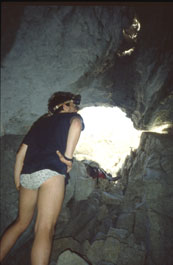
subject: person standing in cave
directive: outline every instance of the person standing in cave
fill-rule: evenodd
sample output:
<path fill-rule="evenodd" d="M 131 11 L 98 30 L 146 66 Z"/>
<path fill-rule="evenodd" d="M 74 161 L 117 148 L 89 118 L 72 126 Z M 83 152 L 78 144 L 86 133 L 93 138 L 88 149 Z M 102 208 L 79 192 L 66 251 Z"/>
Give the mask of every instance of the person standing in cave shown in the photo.
<path fill-rule="evenodd" d="M 73 154 L 80 137 L 81 130 L 85 129 L 82 117 L 77 113 L 81 98 L 81 95 L 75 95 L 69 92 L 55 92 L 48 101 L 48 107 L 49 113 L 44 115 L 35 122 L 23 140 L 16 155 L 16 160 L 14 170 L 14 179 L 17 190 L 19 190 L 19 211 L 18 216 L 14 223 L 7 228 L 2 237 L 0 244 L 0 262 L 4 259 L 21 234 L 24 232 L 30 223 L 34 214 L 35 207 L 37 206 L 37 216 L 35 226 L 35 234 L 31 252 L 31 261 L 32 265 L 48 265 L 52 243 L 52 239 L 57 219 L 61 209 L 64 197 L 65 186 L 68 181 L 67 177 L 72 168 Z"/>

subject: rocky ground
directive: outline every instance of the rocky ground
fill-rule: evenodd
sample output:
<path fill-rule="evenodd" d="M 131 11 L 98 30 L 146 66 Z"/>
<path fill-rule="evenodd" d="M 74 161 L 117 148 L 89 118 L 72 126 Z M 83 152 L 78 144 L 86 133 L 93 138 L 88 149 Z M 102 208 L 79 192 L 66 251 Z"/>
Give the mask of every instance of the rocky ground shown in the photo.
<path fill-rule="evenodd" d="M 151 133 L 143 133 L 139 148 L 131 153 L 126 159 L 122 168 L 117 174 L 122 178 L 114 183 L 106 179 L 99 179 L 98 182 L 87 174 L 85 165 L 81 162 L 75 160 L 70 181 L 66 188 L 66 194 L 62 210 L 59 219 L 57 223 L 50 263 L 52 265 L 78 264 L 107 265 L 171 265 L 173 261 L 172 250 L 172 240 L 173 236 L 172 223 L 172 186 L 173 182 L 172 177 L 173 170 L 172 163 L 173 156 L 172 135 Z M 12 162 L 17 145 L 21 137 L 6 136 L 3 140 L 3 147 L 6 149 L 3 155 L 1 187 L 1 194 L 2 198 L 1 209 L 3 214 L 1 220 L 1 229 L 3 229 L 15 218 L 17 211 L 18 194 L 14 187 L 12 176 Z M 16 245 L 4 263 L 12 265 L 29 265 L 31 244 L 33 239 L 34 221 Z"/>

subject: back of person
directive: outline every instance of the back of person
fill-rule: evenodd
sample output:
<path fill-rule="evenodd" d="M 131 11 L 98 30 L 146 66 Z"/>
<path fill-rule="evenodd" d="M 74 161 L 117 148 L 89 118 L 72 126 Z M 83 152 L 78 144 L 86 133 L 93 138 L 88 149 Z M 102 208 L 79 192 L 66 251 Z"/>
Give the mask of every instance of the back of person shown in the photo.
<path fill-rule="evenodd" d="M 0 241 L 0 262 L 5 258 L 15 243 L 31 222 L 37 207 L 37 213 L 34 231 L 34 238 L 31 251 L 31 264 L 36 265 L 40 264 L 48 265 L 51 251 L 53 235 L 58 217 L 61 210 L 65 192 L 65 186 L 68 182 L 69 173 L 72 168 L 74 151 L 78 142 L 81 132 L 84 127 L 82 117 L 77 113 L 81 98 L 81 95 L 75 95 L 70 92 L 57 91 L 48 99 L 48 113 L 37 120 L 33 125 L 25 137 L 16 155 L 14 170 L 14 181 L 16 188 L 19 192 L 19 209 L 18 216 L 14 222 L 5 230 Z"/>
<path fill-rule="evenodd" d="M 66 146 L 66 141 L 70 125 L 73 118 L 77 117 L 82 120 L 81 116 L 76 113 L 55 113 L 51 116 L 43 117 L 36 122 L 32 127 L 22 142 L 28 145 L 28 148 L 24 162 L 24 166 L 21 174 L 26 174 L 30 173 L 44 169 L 49 169 L 57 171 L 63 174 L 67 173 L 66 172 L 66 165 L 60 161 L 55 151 L 58 150 L 63 154 L 64 154 Z"/>

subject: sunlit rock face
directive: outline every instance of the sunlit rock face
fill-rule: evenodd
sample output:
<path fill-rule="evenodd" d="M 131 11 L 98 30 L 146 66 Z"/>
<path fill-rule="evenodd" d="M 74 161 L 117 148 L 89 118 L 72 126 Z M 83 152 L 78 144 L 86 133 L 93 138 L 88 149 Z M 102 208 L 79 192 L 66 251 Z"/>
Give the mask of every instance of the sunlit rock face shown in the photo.
<path fill-rule="evenodd" d="M 154 7 L 144 6 L 131 7 L 121 6 L 28 6 L 17 8 L 3 8 L 5 28 L 2 38 L 2 70 L 1 74 L 2 96 L 2 113 L 1 134 L 23 134 L 36 118 L 47 111 L 47 99 L 54 92 L 59 90 L 70 91 L 82 94 L 82 106 L 101 105 L 107 104 L 111 106 L 120 106 L 133 121 L 136 128 L 145 129 L 157 124 L 170 123 L 172 119 L 171 105 L 173 100 L 171 95 L 172 87 L 171 71 L 172 61 L 172 50 L 173 44 L 171 30 L 172 6 L 160 5 Z M 135 17 L 138 22 L 136 28 L 132 26 Z M 125 52 L 131 49 L 130 53 Z"/>

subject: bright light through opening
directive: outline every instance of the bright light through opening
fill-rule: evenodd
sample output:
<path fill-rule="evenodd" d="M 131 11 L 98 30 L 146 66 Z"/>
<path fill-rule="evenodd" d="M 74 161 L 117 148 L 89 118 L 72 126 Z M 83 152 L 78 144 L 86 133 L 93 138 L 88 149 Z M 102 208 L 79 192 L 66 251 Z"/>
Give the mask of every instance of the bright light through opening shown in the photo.
<path fill-rule="evenodd" d="M 140 140 L 141 132 L 135 129 L 131 120 L 127 118 L 125 113 L 116 107 L 88 107 L 79 111 L 84 120 L 85 125 L 85 129 L 82 133 L 75 152 L 75 156 L 77 160 L 91 160 L 97 162 L 106 172 L 111 173 L 113 177 L 117 174 L 116 173 L 121 167 L 127 155 L 130 153 L 131 149 L 133 150 L 137 148 Z"/>

